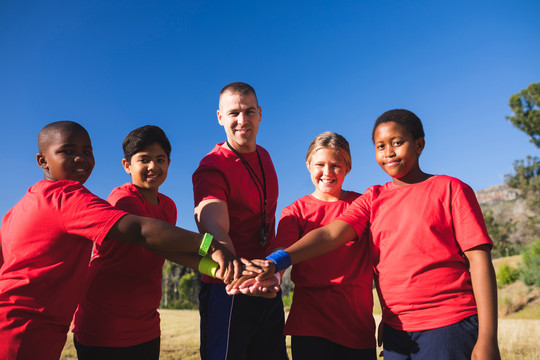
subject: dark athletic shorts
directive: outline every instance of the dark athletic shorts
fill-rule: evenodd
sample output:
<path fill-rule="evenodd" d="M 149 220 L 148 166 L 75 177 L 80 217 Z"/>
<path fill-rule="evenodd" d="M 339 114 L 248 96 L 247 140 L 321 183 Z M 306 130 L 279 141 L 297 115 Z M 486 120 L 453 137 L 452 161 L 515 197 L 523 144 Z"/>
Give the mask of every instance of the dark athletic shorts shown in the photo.
<path fill-rule="evenodd" d="M 377 358 L 375 348 L 367 349 L 354 349 L 341 345 L 322 337 L 306 336 L 291 336 L 291 344 L 292 356 L 294 360 L 326 360 L 330 359 L 349 360 L 376 360 Z"/>
<path fill-rule="evenodd" d="M 439 360 L 456 360 L 465 359 L 470 360 L 472 351 L 476 343 L 478 335 L 478 321 L 477 314 L 454 324 L 440 328 L 429 330 L 413 332 L 407 332 L 394 329 L 384 323 L 383 332 L 383 351 L 385 360 L 418 360 L 422 359 Z"/>
<path fill-rule="evenodd" d="M 201 331 L 201 344 L 200 351 L 202 360 L 266 360 L 277 360 L 288 359 L 283 331 L 284 321 L 284 311 L 280 292 L 276 298 L 268 299 L 239 294 L 232 296 L 226 294 L 224 284 L 212 284 L 202 283 L 199 298 L 199 306 L 201 321 L 200 325 Z"/>
<path fill-rule="evenodd" d="M 77 354 L 78 360 L 118 360 L 122 359 L 139 360 L 159 360 L 160 346 L 160 337 L 144 343 L 128 347 L 104 347 L 88 346 L 80 344 L 74 335 L 73 339 Z"/>

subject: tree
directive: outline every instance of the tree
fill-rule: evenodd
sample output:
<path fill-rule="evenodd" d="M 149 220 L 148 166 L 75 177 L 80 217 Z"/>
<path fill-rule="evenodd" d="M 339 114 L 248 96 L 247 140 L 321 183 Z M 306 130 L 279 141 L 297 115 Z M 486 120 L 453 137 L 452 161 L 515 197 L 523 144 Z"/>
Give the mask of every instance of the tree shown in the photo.
<path fill-rule="evenodd" d="M 511 121 L 514 126 L 523 131 L 530 137 L 530 141 L 536 145 L 536 147 L 540 147 L 540 83 L 531 83 L 528 88 L 523 90 L 519 93 L 515 94 L 510 97 L 509 105 L 514 113 L 514 116 L 507 116 L 506 118 Z"/>
<path fill-rule="evenodd" d="M 515 115 L 509 116 L 506 118 L 511 121 L 514 126 L 523 131 L 530 137 L 530 141 L 540 148 L 540 83 L 531 83 L 528 88 L 523 90 L 519 93 L 511 96 L 509 104 Z M 523 191 L 523 196 L 527 199 L 529 206 L 534 209 L 540 209 L 540 161 L 538 157 L 534 157 L 528 156 L 526 160 L 519 160 L 514 162 L 514 175 L 506 175 L 505 180 L 506 184 L 512 187 L 517 188 Z"/>

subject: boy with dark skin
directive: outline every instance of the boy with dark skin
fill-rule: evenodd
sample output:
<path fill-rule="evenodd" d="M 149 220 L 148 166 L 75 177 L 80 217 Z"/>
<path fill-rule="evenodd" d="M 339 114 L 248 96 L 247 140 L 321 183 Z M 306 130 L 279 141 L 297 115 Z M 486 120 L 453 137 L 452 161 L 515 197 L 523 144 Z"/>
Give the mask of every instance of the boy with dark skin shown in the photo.
<path fill-rule="evenodd" d="M 0 359 L 28 358 L 59 359 L 74 310 L 83 291 L 83 280 L 86 273 L 93 242 L 100 244 L 113 238 L 142 246 L 152 251 L 156 251 L 173 261 L 181 263 L 186 253 L 198 253 L 203 235 L 179 228 L 158 220 L 132 215 L 116 208 L 89 192 L 83 185 L 90 175 L 95 163 L 89 135 L 81 125 L 70 121 L 59 121 L 46 126 L 39 132 L 37 162 L 44 172 L 44 179 L 30 188 L 27 193 L 4 217 L 0 230 Z M 242 268 L 241 262 L 218 242 L 212 241 L 207 252 L 219 265 L 216 275 L 227 282 L 240 275 Z"/>

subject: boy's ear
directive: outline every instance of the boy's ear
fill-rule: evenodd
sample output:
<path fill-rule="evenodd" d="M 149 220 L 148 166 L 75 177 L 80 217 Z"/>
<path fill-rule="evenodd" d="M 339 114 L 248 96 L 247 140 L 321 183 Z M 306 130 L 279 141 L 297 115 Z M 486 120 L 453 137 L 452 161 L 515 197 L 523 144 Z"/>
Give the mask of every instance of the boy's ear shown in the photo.
<path fill-rule="evenodd" d="M 122 160 L 122 164 L 126 172 L 126 173 L 131 175 L 130 164 L 129 160 L 128 162 L 124 157 Z"/>
<path fill-rule="evenodd" d="M 48 166 L 46 158 L 43 154 L 39 153 L 37 153 L 36 155 L 36 159 L 39 167 L 40 166 L 42 169 L 47 170 L 48 168 Z"/>
<path fill-rule="evenodd" d="M 416 140 L 416 147 L 417 153 L 419 156 L 422 152 L 425 146 L 425 140 L 424 138 L 420 138 Z"/>

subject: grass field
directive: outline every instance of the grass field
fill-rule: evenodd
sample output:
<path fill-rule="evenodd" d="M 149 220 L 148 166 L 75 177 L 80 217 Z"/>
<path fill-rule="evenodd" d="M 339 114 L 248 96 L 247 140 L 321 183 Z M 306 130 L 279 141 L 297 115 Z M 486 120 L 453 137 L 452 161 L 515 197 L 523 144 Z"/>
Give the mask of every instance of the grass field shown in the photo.
<path fill-rule="evenodd" d="M 162 317 L 162 328 L 161 359 L 166 360 L 181 359 L 190 360 L 199 359 L 198 349 L 199 343 L 199 316 L 197 310 L 160 310 Z M 499 326 L 499 343 L 503 360 L 540 360 L 540 320 L 516 319 L 500 319 Z M 72 342 L 70 333 L 61 360 L 76 360 L 76 354 Z M 381 318 L 376 314 L 376 322 Z"/>
<path fill-rule="evenodd" d="M 503 360 L 540 360 L 540 297 L 536 288 L 527 287 L 520 282 L 516 282 L 499 290 L 499 344 Z M 199 359 L 199 315 L 197 310 L 160 310 L 162 321 L 161 360 L 183 359 L 188 360 Z M 77 358 L 70 334 L 62 355 L 61 360 L 73 360 Z M 519 255 L 495 260 L 493 266 L 497 269 L 504 263 L 517 268 L 521 259 Z M 377 300 L 377 295 L 374 290 L 375 303 L 374 314 L 377 324 L 380 320 L 380 307 Z M 287 337 L 288 350 L 290 356 L 290 341 Z M 508 312 L 506 306 L 516 310 Z"/>

